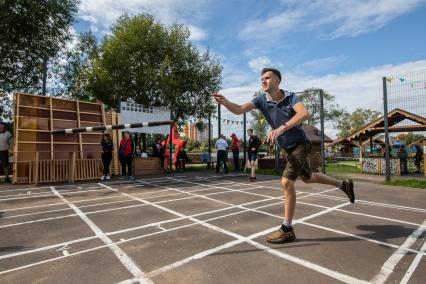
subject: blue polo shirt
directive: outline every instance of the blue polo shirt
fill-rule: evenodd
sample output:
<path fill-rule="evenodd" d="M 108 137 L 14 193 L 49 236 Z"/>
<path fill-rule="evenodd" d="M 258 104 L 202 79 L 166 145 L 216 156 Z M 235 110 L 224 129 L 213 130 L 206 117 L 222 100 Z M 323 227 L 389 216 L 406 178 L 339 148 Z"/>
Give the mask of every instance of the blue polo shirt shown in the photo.
<path fill-rule="evenodd" d="M 296 113 L 293 108 L 296 103 L 300 102 L 299 98 L 294 93 L 283 91 L 285 95 L 284 99 L 279 102 L 275 102 L 268 100 L 267 94 L 263 92 L 252 100 L 253 105 L 260 110 L 271 127 L 275 129 L 279 127 L 286 122 L 288 122 Z M 308 140 L 308 139 L 301 125 L 297 125 L 286 131 L 277 139 L 280 147 L 285 148 L 289 148 L 297 144 Z"/>

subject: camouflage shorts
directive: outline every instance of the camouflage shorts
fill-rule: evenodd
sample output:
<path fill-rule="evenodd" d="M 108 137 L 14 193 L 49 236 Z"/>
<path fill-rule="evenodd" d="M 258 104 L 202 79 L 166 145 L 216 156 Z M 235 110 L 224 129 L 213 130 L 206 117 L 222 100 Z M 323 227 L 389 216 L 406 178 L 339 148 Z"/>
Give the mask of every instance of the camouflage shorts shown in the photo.
<path fill-rule="evenodd" d="M 290 180 L 295 181 L 299 175 L 306 179 L 310 178 L 312 174 L 310 167 L 310 156 L 312 145 L 310 141 L 306 141 L 289 149 L 282 150 L 283 157 L 286 161 L 286 165 L 282 176 Z"/>

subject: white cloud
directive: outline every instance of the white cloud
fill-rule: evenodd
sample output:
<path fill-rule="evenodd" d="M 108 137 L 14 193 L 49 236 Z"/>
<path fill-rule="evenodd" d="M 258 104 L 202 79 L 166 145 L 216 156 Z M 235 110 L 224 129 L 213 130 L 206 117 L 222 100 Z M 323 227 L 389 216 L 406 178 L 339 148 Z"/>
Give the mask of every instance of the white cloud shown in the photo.
<path fill-rule="evenodd" d="M 207 34 L 204 30 L 199 27 L 193 25 L 189 25 L 187 26 L 189 30 L 191 35 L 190 34 L 190 39 L 194 41 L 201 41 L 207 39 L 208 35 Z"/>
<path fill-rule="evenodd" d="M 271 63 L 271 61 L 268 57 L 264 56 L 263 56 L 252 59 L 248 63 L 251 69 L 255 72 L 260 72 L 261 69 L 265 67 L 270 67 Z"/>
<path fill-rule="evenodd" d="M 259 40 L 263 40 L 271 37 L 275 37 L 282 33 L 290 31 L 296 27 L 305 14 L 304 10 L 298 10 L 296 11 L 286 11 L 276 16 L 269 18 L 264 21 L 260 20 L 255 20 L 250 22 L 246 24 L 245 28 L 239 33 L 240 38 L 244 40 L 255 39 Z"/>
<path fill-rule="evenodd" d="M 140 13 L 149 13 L 164 24 L 169 25 L 176 23 L 182 23 L 187 25 L 191 32 L 191 39 L 195 41 L 203 40 L 207 38 L 207 33 L 201 27 L 193 25 L 193 22 L 197 23 L 205 16 L 202 7 L 206 1 L 174 0 L 81 0 L 79 7 L 79 18 L 90 23 L 91 30 L 98 30 L 104 33 L 108 33 L 110 27 L 121 15 L 125 14 L 134 15 Z"/>
<path fill-rule="evenodd" d="M 343 62 L 345 60 L 345 56 L 332 56 L 328 57 L 320 58 L 305 62 L 297 66 L 295 70 L 296 72 L 305 73 L 321 71 L 327 70 L 334 67 L 339 64 Z"/>
<path fill-rule="evenodd" d="M 249 22 L 242 30 L 239 35 L 242 40 L 270 40 L 284 34 L 302 30 L 316 30 L 321 29 L 320 35 L 324 38 L 336 38 L 344 36 L 355 36 L 377 30 L 383 27 L 396 18 L 412 11 L 419 6 L 425 3 L 425 0 L 333 0 L 326 1 L 309 0 L 281 0 L 284 10 L 276 15 L 265 19 L 259 19 Z"/>

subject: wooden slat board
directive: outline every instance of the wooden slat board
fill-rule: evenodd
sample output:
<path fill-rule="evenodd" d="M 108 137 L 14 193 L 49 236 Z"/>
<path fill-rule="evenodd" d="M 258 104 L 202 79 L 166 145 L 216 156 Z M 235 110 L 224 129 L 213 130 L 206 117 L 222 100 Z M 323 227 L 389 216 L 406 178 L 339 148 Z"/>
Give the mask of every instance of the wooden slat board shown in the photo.
<path fill-rule="evenodd" d="M 92 133 L 90 141 L 83 141 L 81 134 L 58 137 L 54 138 L 50 133 L 51 130 L 85 125 L 101 125 L 106 122 L 106 115 L 116 120 L 117 114 L 104 112 L 102 103 L 96 103 L 63 99 L 51 97 L 38 96 L 20 93 L 15 93 L 14 98 L 14 146 L 13 183 L 48 182 L 63 181 L 68 179 L 69 165 L 69 151 L 77 152 L 76 158 L 86 160 L 88 156 L 94 161 L 84 162 L 79 164 L 82 168 L 76 169 L 76 173 L 80 171 L 79 179 L 98 178 L 100 174 L 99 164 L 101 152 L 100 144 L 102 133 Z M 39 152 L 38 177 L 35 176 L 36 172 L 35 153 Z"/>

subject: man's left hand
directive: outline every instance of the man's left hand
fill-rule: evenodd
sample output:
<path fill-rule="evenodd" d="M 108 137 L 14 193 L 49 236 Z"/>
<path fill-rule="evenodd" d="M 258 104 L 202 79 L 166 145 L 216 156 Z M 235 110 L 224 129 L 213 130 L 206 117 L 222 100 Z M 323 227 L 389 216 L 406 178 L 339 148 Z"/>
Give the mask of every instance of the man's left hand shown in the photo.
<path fill-rule="evenodd" d="M 268 133 L 268 138 L 267 136 L 266 142 L 272 145 L 276 142 L 278 137 L 282 135 L 286 130 L 286 125 L 283 125 L 279 127 L 278 128 L 273 130 Z"/>

